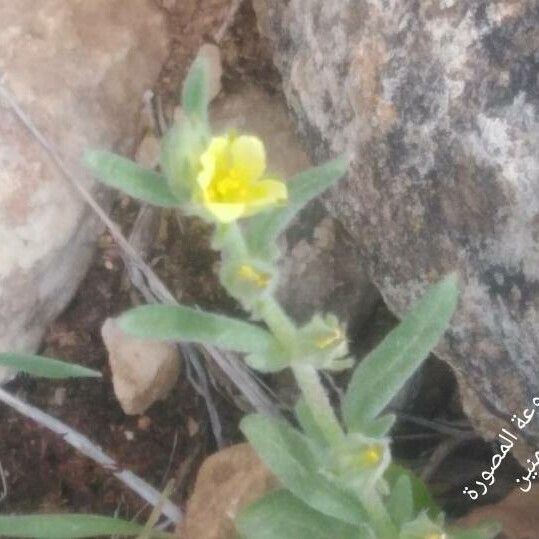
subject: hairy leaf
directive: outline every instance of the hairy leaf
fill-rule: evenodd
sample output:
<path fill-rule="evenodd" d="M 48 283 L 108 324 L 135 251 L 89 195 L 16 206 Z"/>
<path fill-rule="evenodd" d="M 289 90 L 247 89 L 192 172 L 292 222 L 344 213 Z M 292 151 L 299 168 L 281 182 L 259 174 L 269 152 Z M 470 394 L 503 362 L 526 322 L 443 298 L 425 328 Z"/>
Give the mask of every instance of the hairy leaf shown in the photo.
<path fill-rule="evenodd" d="M 101 373 L 76 364 L 65 362 L 59 360 L 37 355 L 13 353 L 0 353 L 0 366 L 9 367 L 34 376 L 55 379 L 91 377 L 101 377 Z"/>
<path fill-rule="evenodd" d="M 337 182 L 345 173 L 347 169 L 347 164 L 344 158 L 339 158 L 301 173 L 292 178 L 287 184 L 289 195 L 288 203 L 284 207 L 262 213 L 250 219 L 246 226 L 245 233 L 247 243 L 252 252 L 257 252 L 261 249 L 265 250 L 269 244 L 273 243 L 280 233 L 284 231 L 296 214 L 310 201 Z"/>
<path fill-rule="evenodd" d="M 158 305 L 147 305 L 132 309 L 121 316 L 119 320 L 119 325 L 124 331 L 140 338 L 180 342 L 180 341 L 201 343 L 213 345 L 226 349 L 249 353 L 263 353 L 270 350 L 278 345 L 276 339 L 267 331 L 257 326 L 221 315 L 200 311 L 186 306 Z"/>
<path fill-rule="evenodd" d="M 145 531 L 144 527 L 128 521 L 95 515 L 81 514 L 35 514 L 37 515 L 14 516 L 0 516 L 0 536 L 24 538 L 65 539 L 95 537 L 106 535 L 139 535 Z M 155 531 L 151 533 L 151 537 L 171 537 L 170 535 Z"/>
<path fill-rule="evenodd" d="M 310 507 L 329 516 L 350 524 L 361 525 L 366 521 L 366 515 L 362 507 L 354 497 L 329 480 L 318 471 L 319 464 L 310 444 L 307 438 L 289 426 L 286 422 L 260 415 L 250 415 L 242 420 L 240 428 L 265 463 L 282 483 L 297 497 Z"/>
<path fill-rule="evenodd" d="M 125 158 L 107 151 L 87 151 L 84 156 L 85 163 L 93 173 L 102 183 L 119 190 L 133 197 L 157 206 L 168 207 L 178 206 L 181 202 L 173 194 L 165 177 L 153 171 L 145 169 Z"/>
<path fill-rule="evenodd" d="M 428 355 L 441 338 L 456 308 L 458 295 L 457 279 L 455 275 L 451 275 L 429 289 L 423 298 L 402 321 L 357 367 L 352 377 L 343 402 L 343 416 L 350 430 L 361 430 L 368 427 L 369 423 L 377 417 Z"/>
<path fill-rule="evenodd" d="M 360 539 L 364 536 L 358 528 L 334 519 L 314 510 L 285 490 L 281 490 L 270 494 L 259 500 L 245 509 L 236 520 L 236 526 L 242 537 L 248 539 Z"/>

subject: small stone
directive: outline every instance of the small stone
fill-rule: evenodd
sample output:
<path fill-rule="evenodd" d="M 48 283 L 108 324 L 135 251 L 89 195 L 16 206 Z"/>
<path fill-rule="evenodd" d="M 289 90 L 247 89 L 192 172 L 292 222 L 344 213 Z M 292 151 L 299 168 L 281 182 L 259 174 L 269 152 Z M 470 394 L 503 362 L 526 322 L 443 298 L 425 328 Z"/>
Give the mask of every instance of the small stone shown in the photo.
<path fill-rule="evenodd" d="M 135 435 L 133 431 L 126 431 L 128 430 L 124 431 L 124 435 L 127 441 L 133 441 L 135 437 Z"/>
<path fill-rule="evenodd" d="M 139 339 L 125 334 L 118 326 L 115 319 L 110 318 L 105 321 L 101 331 L 104 342 L 108 352 L 108 358 L 112 373 L 112 378 L 115 394 L 124 412 L 130 415 L 142 414 L 155 402 L 165 398 L 176 383 L 180 370 L 180 359 L 178 350 L 173 344 L 156 341 Z"/>
<path fill-rule="evenodd" d="M 52 406 L 60 407 L 64 405 L 66 399 L 67 391 L 65 387 L 59 387 L 55 389 L 51 402 Z"/>
<path fill-rule="evenodd" d="M 142 140 L 137 149 L 135 155 L 135 161 L 144 168 L 153 169 L 159 165 L 160 155 L 160 141 L 154 134 L 147 134 Z"/>
<path fill-rule="evenodd" d="M 183 539 L 232 539 L 236 536 L 234 519 L 242 509 L 264 495 L 278 488 L 279 483 L 264 465 L 249 444 L 243 443 L 224 449 L 206 459 L 199 471 L 193 493 L 188 503 L 185 517 L 177 532 L 177 536 Z"/>
<path fill-rule="evenodd" d="M 196 435 L 199 431 L 199 425 L 190 415 L 187 420 L 187 429 L 190 437 L 192 437 Z"/>
<path fill-rule="evenodd" d="M 151 424 L 151 419 L 147 416 L 142 416 L 138 419 L 137 424 L 137 428 L 142 431 L 146 431 L 150 428 Z"/>

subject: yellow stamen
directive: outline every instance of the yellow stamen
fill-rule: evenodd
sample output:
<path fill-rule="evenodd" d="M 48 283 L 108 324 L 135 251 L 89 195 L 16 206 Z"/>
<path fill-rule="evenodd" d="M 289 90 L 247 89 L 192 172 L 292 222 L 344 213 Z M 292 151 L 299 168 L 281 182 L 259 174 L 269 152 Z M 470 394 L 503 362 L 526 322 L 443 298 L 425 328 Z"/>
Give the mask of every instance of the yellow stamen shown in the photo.
<path fill-rule="evenodd" d="M 249 265 L 245 264 L 239 268 L 238 275 L 241 278 L 254 284 L 260 288 L 266 288 L 271 280 L 271 275 L 259 271 Z"/>
<path fill-rule="evenodd" d="M 320 349 L 324 349 L 343 339 L 344 336 L 342 330 L 339 328 L 335 328 L 329 335 L 322 337 L 318 338 L 315 342 L 316 347 Z"/>
<path fill-rule="evenodd" d="M 383 454 L 383 449 L 379 446 L 375 446 L 373 445 L 363 450 L 360 455 L 361 460 L 366 464 L 370 466 L 377 465 L 381 461 Z M 433 539 L 438 539 L 437 537 Z"/>

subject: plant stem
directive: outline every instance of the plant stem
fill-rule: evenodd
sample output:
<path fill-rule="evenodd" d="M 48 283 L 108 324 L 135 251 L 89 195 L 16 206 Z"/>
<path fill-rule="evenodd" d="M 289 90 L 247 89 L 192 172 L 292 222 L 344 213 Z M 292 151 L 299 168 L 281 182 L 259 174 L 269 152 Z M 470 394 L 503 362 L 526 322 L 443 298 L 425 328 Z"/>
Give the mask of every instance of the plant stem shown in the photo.
<path fill-rule="evenodd" d="M 280 342 L 289 347 L 296 341 L 297 331 L 297 327 L 280 305 L 273 297 L 265 298 L 257 304 L 258 313 L 271 331 Z"/>
<path fill-rule="evenodd" d="M 341 441 L 344 437 L 343 431 L 332 407 L 326 392 L 320 380 L 318 373 L 315 368 L 307 364 L 303 364 L 292 367 L 295 378 L 314 419 L 317 423 L 327 440 L 332 445 Z"/>

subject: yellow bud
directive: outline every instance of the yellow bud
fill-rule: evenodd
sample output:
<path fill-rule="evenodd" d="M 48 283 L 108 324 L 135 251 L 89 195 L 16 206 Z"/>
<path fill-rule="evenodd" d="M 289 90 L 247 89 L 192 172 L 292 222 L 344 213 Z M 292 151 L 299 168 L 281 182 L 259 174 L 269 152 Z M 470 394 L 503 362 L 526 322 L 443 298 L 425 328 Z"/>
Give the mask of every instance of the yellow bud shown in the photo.
<path fill-rule="evenodd" d="M 336 328 L 328 335 L 318 338 L 315 342 L 316 347 L 320 349 L 324 349 L 342 340 L 344 337 L 343 333 L 340 328 Z"/>
<path fill-rule="evenodd" d="M 445 533 L 431 532 L 433 533 L 429 533 L 423 538 L 426 539 L 447 539 L 447 537 Z"/>
<path fill-rule="evenodd" d="M 364 464 L 371 466 L 377 465 L 381 461 L 383 454 L 383 448 L 379 446 L 372 445 L 363 450 L 360 455 L 360 458 Z"/>
<path fill-rule="evenodd" d="M 271 276 L 269 274 L 261 272 L 257 270 L 250 265 L 244 264 L 239 268 L 238 272 L 238 276 L 242 279 L 250 282 L 254 284 L 260 288 L 266 288 L 271 280 Z"/>

